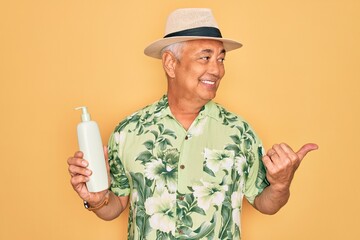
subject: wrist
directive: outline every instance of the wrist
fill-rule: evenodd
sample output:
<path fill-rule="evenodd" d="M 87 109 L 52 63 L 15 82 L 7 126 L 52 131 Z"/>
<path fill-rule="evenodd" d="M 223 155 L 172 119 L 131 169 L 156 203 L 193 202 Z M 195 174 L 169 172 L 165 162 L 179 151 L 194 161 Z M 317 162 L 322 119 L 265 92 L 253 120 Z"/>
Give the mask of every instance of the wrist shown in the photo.
<path fill-rule="evenodd" d="M 282 183 L 270 183 L 269 188 L 270 186 L 271 191 L 275 193 L 281 193 L 285 194 L 290 192 L 290 186 L 288 184 Z"/>
<path fill-rule="evenodd" d="M 97 210 L 107 205 L 109 201 L 109 196 L 110 192 L 108 189 L 105 195 L 101 201 L 99 202 L 101 203 L 93 204 L 88 203 L 90 202 L 84 201 L 84 206 L 87 210 L 92 211 Z"/>
<path fill-rule="evenodd" d="M 284 201 L 287 202 L 287 201 L 290 196 L 290 188 L 286 186 L 282 185 L 281 186 L 277 185 L 270 185 L 269 188 L 269 192 L 271 197 L 275 202 L 279 202 L 279 203 Z"/>

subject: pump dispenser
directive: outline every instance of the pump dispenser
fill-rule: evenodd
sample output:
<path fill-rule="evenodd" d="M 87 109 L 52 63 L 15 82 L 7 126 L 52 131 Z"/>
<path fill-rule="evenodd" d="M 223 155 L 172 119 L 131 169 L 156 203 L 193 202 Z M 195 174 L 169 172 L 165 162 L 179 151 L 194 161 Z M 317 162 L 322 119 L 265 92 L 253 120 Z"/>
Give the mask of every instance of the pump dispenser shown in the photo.
<path fill-rule="evenodd" d="M 78 107 L 74 109 L 76 110 L 80 110 L 80 109 L 82 110 L 82 114 L 81 116 L 82 122 L 86 122 L 91 120 L 90 115 L 87 111 L 87 107 L 83 106 L 82 107 Z"/>
<path fill-rule="evenodd" d="M 102 142 L 100 132 L 97 124 L 95 121 L 91 121 L 90 115 L 87 110 L 87 107 L 83 106 L 81 107 L 75 108 L 75 110 L 82 110 L 82 114 L 81 116 L 82 122 L 79 123 L 77 127 L 78 142 L 80 151 L 82 151 L 84 155 L 83 158 L 88 161 L 89 164 L 88 167 L 92 172 L 90 179 L 86 184 L 89 192 L 99 192 L 103 190 L 108 189 L 108 177 Z"/>

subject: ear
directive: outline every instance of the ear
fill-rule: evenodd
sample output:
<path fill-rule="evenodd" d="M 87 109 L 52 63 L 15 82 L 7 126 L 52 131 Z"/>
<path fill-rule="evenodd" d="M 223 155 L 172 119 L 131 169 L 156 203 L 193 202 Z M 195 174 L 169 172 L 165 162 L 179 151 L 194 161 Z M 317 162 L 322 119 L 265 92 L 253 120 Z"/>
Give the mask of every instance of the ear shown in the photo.
<path fill-rule="evenodd" d="M 177 61 L 176 57 L 169 51 L 165 51 L 162 56 L 162 61 L 163 67 L 167 75 L 171 78 L 175 78 L 175 68 Z"/>

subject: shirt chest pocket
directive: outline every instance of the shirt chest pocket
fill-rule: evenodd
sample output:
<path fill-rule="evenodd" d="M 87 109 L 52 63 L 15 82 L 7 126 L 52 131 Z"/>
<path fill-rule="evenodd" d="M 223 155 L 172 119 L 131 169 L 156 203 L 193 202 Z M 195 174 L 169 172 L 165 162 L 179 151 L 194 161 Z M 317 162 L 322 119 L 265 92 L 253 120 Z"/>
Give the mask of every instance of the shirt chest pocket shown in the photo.
<path fill-rule="evenodd" d="M 235 155 L 233 151 L 225 150 L 221 150 L 211 149 L 205 148 L 204 152 L 203 169 L 203 177 L 202 175 L 203 180 L 209 182 L 217 184 L 221 184 L 222 185 L 227 183 L 223 182 L 229 177 L 234 166 L 235 160 Z"/>

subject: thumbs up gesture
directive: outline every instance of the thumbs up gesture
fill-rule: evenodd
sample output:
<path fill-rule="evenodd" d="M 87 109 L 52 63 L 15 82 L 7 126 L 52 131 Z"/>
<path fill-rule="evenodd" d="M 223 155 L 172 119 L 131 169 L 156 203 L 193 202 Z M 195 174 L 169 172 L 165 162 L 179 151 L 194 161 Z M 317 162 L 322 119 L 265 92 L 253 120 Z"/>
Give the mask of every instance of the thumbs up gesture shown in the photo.
<path fill-rule="evenodd" d="M 297 152 L 294 152 L 291 147 L 284 143 L 279 144 L 275 144 L 272 148 L 268 150 L 266 155 L 263 158 L 263 162 L 267 170 L 267 178 L 271 185 L 276 189 L 281 191 L 289 188 L 295 173 L 300 164 L 306 155 L 311 151 L 318 149 L 318 145 L 311 143 L 306 144 L 301 147 Z"/>

